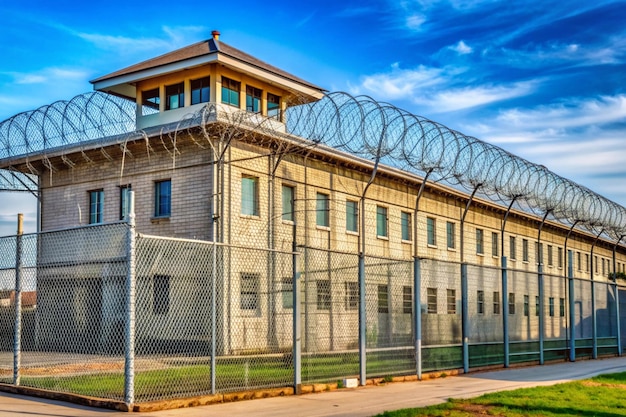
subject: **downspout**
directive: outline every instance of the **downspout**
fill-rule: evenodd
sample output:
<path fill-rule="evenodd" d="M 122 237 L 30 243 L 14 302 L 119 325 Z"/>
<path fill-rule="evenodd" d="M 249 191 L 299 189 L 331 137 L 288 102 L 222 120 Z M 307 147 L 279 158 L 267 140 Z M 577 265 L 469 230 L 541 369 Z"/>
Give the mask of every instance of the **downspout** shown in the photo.
<path fill-rule="evenodd" d="M 597 339 L 597 316 L 596 307 L 594 273 L 595 264 L 594 263 L 594 253 L 595 247 L 600 237 L 604 231 L 604 229 L 602 229 L 594 241 L 591 248 L 590 255 L 590 270 L 591 292 L 591 305 L 592 315 L 592 341 L 593 339 L 592 358 L 597 359 L 598 350 Z"/>
<path fill-rule="evenodd" d="M 544 286 L 543 263 L 543 251 L 541 245 L 541 233 L 547 217 L 552 212 L 552 208 L 546 211 L 538 229 L 538 239 L 537 243 L 538 261 L 538 286 L 539 308 L 539 353 L 540 357 L 539 361 L 540 365 L 544 365 L 544 351 L 545 329 L 545 315 Z"/>
<path fill-rule="evenodd" d="M 460 230 L 460 250 L 461 272 L 462 312 L 461 310 L 462 328 L 462 349 L 464 374 L 469 372 L 469 320 L 468 299 L 467 265 L 464 261 L 464 224 L 466 216 L 472 201 L 476 193 L 483 184 L 477 184 L 467 202 L 466 206 L 461 219 Z"/>
<path fill-rule="evenodd" d="M 507 294 L 508 288 L 508 282 L 507 259 L 504 248 L 505 240 L 504 234 L 507 220 L 513 205 L 519 196 L 515 195 L 511 201 L 508 207 L 503 220 L 501 228 L 501 274 L 502 296 L 502 300 L 503 306 L 506 306 L 505 302 L 508 302 Z M 504 367 L 508 368 L 510 364 L 509 358 L 510 354 L 509 338 L 508 317 L 507 313 L 502 315 L 504 354 Z"/>
<path fill-rule="evenodd" d="M 429 177 L 433 170 L 431 167 L 427 172 L 421 184 L 416 198 L 413 219 L 413 248 L 414 252 L 413 256 L 414 260 L 413 277 L 414 319 L 414 323 L 416 370 L 418 380 L 422 380 L 422 345 L 421 302 L 421 268 L 418 247 L 418 220 L 419 204 Z"/>
<path fill-rule="evenodd" d="M 361 226 L 359 236 L 360 240 L 359 263 L 358 275 L 359 285 L 359 367 L 360 385 L 366 386 L 366 300 L 365 293 L 366 289 L 365 282 L 365 246 L 366 241 L 365 236 L 365 199 L 367 191 L 375 179 L 380 159 L 380 146 L 379 144 L 378 152 L 371 176 L 363 191 L 360 203 L 361 208 L 360 213 Z"/>
<path fill-rule="evenodd" d="M 568 299 L 569 307 L 569 323 L 568 330 L 566 333 L 566 341 L 569 346 L 569 360 L 574 363 L 575 359 L 575 331 L 573 324 L 575 320 L 574 301 L 574 291 L 573 268 L 573 253 L 570 260 L 569 253 L 567 249 L 567 244 L 570 236 L 574 228 L 581 220 L 576 220 L 571 227 L 566 237 L 564 247 L 564 251 L 566 266 L 565 271 L 567 282 L 569 285 L 569 295 L 568 292 L 568 287 L 565 285 L 565 292 Z"/>
<path fill-rule="evenodd" d="M 620 242 L 626 235 L 621 235 L 613 247 L 613 277 L 615 292 L 616 314 L 616 330 L 618 350 L 618 356 L 622 356 L 621 337 L 620 311 L 619 306 L 619 288 L 617 284 L 616 258 L 616 249 Z"/>

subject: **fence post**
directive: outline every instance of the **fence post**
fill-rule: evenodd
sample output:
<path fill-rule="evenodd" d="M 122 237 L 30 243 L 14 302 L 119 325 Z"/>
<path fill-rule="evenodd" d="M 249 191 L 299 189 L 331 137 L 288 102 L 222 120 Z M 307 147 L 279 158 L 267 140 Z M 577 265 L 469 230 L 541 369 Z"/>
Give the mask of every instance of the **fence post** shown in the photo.
<path fill-rule="evenodd" d="M 414 290 L 414 322 L 415 344 L 416 369 L 418 381 L 422 379 L 422 344 L 421 301 L 421 265 L 420 258 L 416 257 L 414 259 L 414 284 L 413 282 Z"/>
<path fill-rule="evenodd" d="M 213 240 L 212 263 L 211 295 L 211 359 L 210 363 L 211 383 L 210 382 L 211 390 L 211 394 L 215 396 L 216 390 L 216 324 L 217 315 L 216 312 L 216 303 L 217 259 L 217 253 L 218 247 L 214 238 Z"/>
<path fill-rule="evenodd" d="M 22 308 L 22 246 L 23 224 L 23 214 L 19 212 L 17 225 L 16 248 L 15 281 L 15 291 L 14 300 L 15 314 L 13 360 L 14 358 L 13 371 L 13 385 L 20 385 L 21 351 L 21 338 L 22 316 L 21 312 Z"/>
<path fill-rule="evenodd" d="M 464 373 L 469 373 L 469 324 L 468 291 L 468 270 L 467 272 L 468 265 L 465 263 L 461 263 L 461 283 L 462 301 L 461 305 L 462 313 L 462 347 L 463 363 Z"/>
<path fill-rule="evenodd" d="M 614 281 L 615 291 L 616 314 L 617 340 L 617 348 L 618 356 L 622 356 L 621 334 L 620 313 L 619 289 L 619 287 L 616 280 Z"/>
<path fill-rule="evenodd" d="M 544 319 L 545 321 L 544 284 L 543 265 L 540 263 L 538 267 L 538 286 L 539 308 L 539 361 L 540 365 L 544 365 L 544 336 L 545 332 L 544 328 L 545 326 Z"/>
<path fill-rule="evenodd" d="M 568 330 L 570 338 L 569 355 L 569 360 L 574 363 L 575 360 L 575 329 L 574 325 L 575 319 L 575 310 L 574 305 L 575 301 L 574 290 L 573 265 L 573 251 L 569 250 L 567 254 L 568 258 L 568 273 L 569 295 L 569 319 L 570 325 Z"/>
<path fill-rule="evenodd" d="M 293 351 L 294 383 L 294 393 L 297 395 L 301 394 L 302 385 L 301 372 L 301 352 L 302 348 L 301 327 L 301 310 L 300 275 L 298 267 L 298 258 L 296 238 L 296 224 L 294 220 L 293 228 L 292 251 L 292 288 L 293 320 Z"/>
<path fill-rule="evenodd" d="M 134 384 L 135 371 L 134 367 L 135 363 L 135 268 L 135 237 L 135 206 L 134 191 L 130 191 L 129 211 L 127 219 L 127 240 L 126 257 L 127 261 L 126 294 L 125 353 L 125 372 L 124 401 L 129 407 L 133 404 L 135 399 Z"/>
<path fill-rule="evenodd" d="M 510 366 L 510 349 L 509 340 L 508 311 L 508 281 L 507 258 L 506 256 L 501 256 L 501 263 L 502 271 L 501 275 L 502 293 L 502 317 L 503 333 L 504 355 L 504 367 L 507 368 Z"/>
<path fill-rule="evenodd" d="M 365 293 L 366 289 L 365 282 L 365 264 L 364 253 L 359 253 L 359 267 L 358 271 L 359 289 L 359 367 L 360 385 L 365 386 L 367 382 L 366 377 L 366 300 Z M 361 233 L 365 233 L 364 229 L 363 227 Z"/>

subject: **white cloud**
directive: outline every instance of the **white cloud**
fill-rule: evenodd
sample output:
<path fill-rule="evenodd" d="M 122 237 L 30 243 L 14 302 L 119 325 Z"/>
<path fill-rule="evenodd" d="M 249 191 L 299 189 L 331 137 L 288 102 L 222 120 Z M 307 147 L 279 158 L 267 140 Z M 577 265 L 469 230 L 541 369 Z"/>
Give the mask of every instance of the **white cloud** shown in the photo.
<path fill-rule="evenodd" d="M 406 27 L 412 30 L 419 30 L 423 27 L 422 26 L 426 21 L 427 20 L 425 16 L 421 14 L 412 14 L 414 15 L 407 16 L 406 19 Z"/>
<path fill-rule="evenodd" d="M 467 71 L 463 68 L 449 67 L 439 68 L 420 66 L 414 69 L 402 69 L 395 63 L 390 72 L 371 75 L 363 78 L 360 86 L 352 89 L 353 93 L 359 94 L 364 92 L 382 100 L 406 100 L 418 105 L 430 113 L 438 113 L 455 111 L 474 107 L 508 99 L 524 96 L 533 91 L 538 82 L 530 81 L 499 85 L 470 85 L 472 80 L 461 76 Z M 465 79 L 467 84 L 460 84 L 460 79 Z"/>
<path fill-rule="evenodd" d="M 116 50 L 124 54 L 130 54 L 137 52 L 160 50 L 169 51 L 196 41 L 199 35 L 204 34 L 208 37 L 208 29 L 202 26 L 193 26 L 175 27 L 163 26 L 162 31 L 165 36 L 158 34 L 154 37 L 144 37 L 136 38 L 128 36 L 117 36 L 105 34 L 80 32 L 75 31 L 69 28 L 63 28 L 63 29 L 101 49 L 108 50 Z"/>
<path fill-rule="evenodd" d="M 473 53 L 473 48 L 472 48 L 466 44 L 463 40 L 461 40 L 455 45 L 448 48 L 456 52 L 460 55 L 464 55 Z"/>

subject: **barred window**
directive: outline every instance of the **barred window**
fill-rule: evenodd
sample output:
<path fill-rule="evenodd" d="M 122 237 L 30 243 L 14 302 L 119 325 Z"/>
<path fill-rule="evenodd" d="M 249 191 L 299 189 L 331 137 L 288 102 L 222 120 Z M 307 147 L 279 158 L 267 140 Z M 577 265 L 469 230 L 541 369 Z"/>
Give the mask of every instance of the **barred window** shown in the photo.
<path fill-rule="evenodd" d="M 509 293 L 508 302 L 508 314 L 513 315 L 515 314 L 515 293 Z"/>
<path fill-rule="evenodd" d="M 329 310 L 331 306 L 331 289 L 330 280 L 316 280 L 317 298 L 317 310 Z"/>
<path fill-rule="evenodd" d="M 159 315 L 164 315 L 168 314 L 169 310 L 170 286 L 170 276 L 166 275 L 153 275 L 153 313 Z"/>
<path fill-rule="evenodd" d="M 378 312 L 381 313 L 388 313 L 389 311 L 388 285 L 378 285 Z"/>
<path fill-rule="evenodd" d="M 358 282 L 352 281 L 348 281 L 344 283 L 345 285 L 345 310 L 354 310 L 358 309 L 359 301 L 359 287 Z"/>
<path fill-rule="evenodd" d="M 493 292 L 493 314 L 500 314 L 500 296 L 499 292 Z"/>
<path fill-rule="evenodd" d="M 403 286 L 403 313 L 406 314 L 412 314 L 413 306 L 413 300 L 412 287 L 408 286 Z"/>
<path fill-rule="evenodd" d="M 477 313 L 480 314 L 484 314 L 484 291 L 482 290 L 478 290 L 477 293 Z"/>
<path fill-rule="evenodd" d="M 438 304 L 437 295 L 437 289 L 435 288 L 427 288 L 427 312 L 430 314 L 436 314 L 437 312 L 437 302 Z"/>
<path fill-rule="evenodd" d="M 450 314 L 456 314 L 456 290 L 454 289 L 447 289 L 447 313 Z"/>
<path fill-rule="evenodd" d="M 239 276 L 241 280 L 240 285 L 240 310 L 258 310 L 259 304 L 260 274 L 250 273 L 243 273 Z"/>
<path fill-rule="evenodd" d="M 281 282 L 282 304 L 283 309 L 289 309 L 293 308 L 293 277 L 283 277 Z"/>

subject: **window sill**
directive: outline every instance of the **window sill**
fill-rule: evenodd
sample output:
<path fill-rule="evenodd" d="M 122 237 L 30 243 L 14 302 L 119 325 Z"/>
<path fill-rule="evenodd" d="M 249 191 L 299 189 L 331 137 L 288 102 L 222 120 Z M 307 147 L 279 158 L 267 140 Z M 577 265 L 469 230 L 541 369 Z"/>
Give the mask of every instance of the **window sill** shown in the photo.
<path fill-rule="evenodd" d="M 170 217 L 168 216 L 165 216 L 161 217 L 152 217 L 150 220 L 152 224 L 168 223 L 170 221 Z"/>
<path fill-rule="evenodd" d="M 317 230 L 329 231 L 332 229 L 328 226 L 315 225 Z"/>
<path fill-rule="evenodd" d="M 295 223 L 294 221 L 290 220 L 283 220 L 285 219 L 281 220 L 282 222 L 282 224 L 287 225 L 293 226 Z"/>
<path fill-rule="evenodd" d="M 377 239 L 388 241 L 389 239 L 389 237 L 387 236 L 383 236 L 377 235 Z"/>
<path fill-rule="evenodd" d="M 407 240 L 403 239 L 402 241 L 401 239 L 401 243 L 405 244 L 410 245 L 413 243 L 411 240 Z"/>
<path fill-rule="evenodd" d="M 358 232 L 346 230 L 346 234 L 348 235 L 357 236 L 358 238 L 359 234 Z"/>
<path fill-rule="evenodd" d="M 451 247 L 447 247 L 447 250 L 451 252 L 457 252 L 456 248 Z"/>
<path fill-rule="evenodd" d="M 427 244 L 427 247 L 433 249 L 438 249 L 437 245 L 429 244 Z"/>
<path fill-rule="evenodd" d="M 240 214 L 240 218 L 248 219 L 259 220 L 260 220 L 260 216 L 259 215 L 249 214 Z"/>
<path fill-rule="evenodd" d="M 477 256 L 483 257 L 486 255 L 483 253 L 476 253 Z"/>

